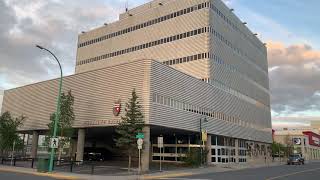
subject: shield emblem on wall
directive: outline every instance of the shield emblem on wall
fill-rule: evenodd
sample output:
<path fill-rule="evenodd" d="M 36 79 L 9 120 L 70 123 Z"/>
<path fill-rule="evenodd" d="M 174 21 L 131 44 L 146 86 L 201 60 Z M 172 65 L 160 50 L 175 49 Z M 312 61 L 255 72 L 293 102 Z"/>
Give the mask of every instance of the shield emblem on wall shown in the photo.
<path fill-rule="evenodd" d="M 118 101 L 114 104 L 113 111 L 114 116 L 118 116 L 120 113 L 121 109 L 121 105 L 120 101 Z"/>

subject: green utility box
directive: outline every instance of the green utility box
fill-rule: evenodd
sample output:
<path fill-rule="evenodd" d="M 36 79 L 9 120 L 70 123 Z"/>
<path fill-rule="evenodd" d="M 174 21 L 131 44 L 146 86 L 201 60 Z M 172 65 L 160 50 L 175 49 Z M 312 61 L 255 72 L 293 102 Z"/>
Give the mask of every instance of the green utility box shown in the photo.
<path fill-rule="evenodd" d="M 49 159 L 41 158 L 39 158 L 37 162 L 37 171 L 40 172 L 48 172 L 49 164 Z"/>

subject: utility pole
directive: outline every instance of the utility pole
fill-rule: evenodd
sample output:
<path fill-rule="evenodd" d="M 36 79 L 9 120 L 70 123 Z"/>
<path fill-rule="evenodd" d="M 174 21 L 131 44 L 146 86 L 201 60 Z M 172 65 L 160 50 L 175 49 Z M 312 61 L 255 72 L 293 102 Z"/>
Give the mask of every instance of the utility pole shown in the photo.
<path fill-rule="evenodd" d="M 53 138 L 56 138 L 57 134 L 58 122 L 60 118 L 60 108 L 61 94 L 62 88 L 63 74 L 61 65 L 57 57 L 49 50 L 41 46 L 37 45 L 36 46 L 36 47 L 42 50 L 44 50 L 48 52 L 54 57 L 58 64 L 60 69 L 60 73 L 59 90 L 57 100 L 56 112 L 55 114 L 54 127 Z M 51 148 L 50 158 L 49 167 L 49 172 L 52 172 L 53 170 L 53 165 L 55 150 L 54 148 Z"/>
<path fill-rule="evenodd" d="M 16 142 L 14 140 L 13 144 L 11 156 L 11 166 L 13 166 L 13 160 L 14 156 L 15 146 Z"/>
<path fill-rule="evenodd" d="M 202 161 L 203 157 L 203 151 L 204 143 L 202 135 L 202 130 L 203 132 L 202 127 L 202 119 L 204 122 L 208 122 L 209 121 L 205 118 L 207 117 L 202 118 L 204 119 L 200 118 L 200 130 L 199 128 L 200 136 L 200 142 L 199 140 L 200 144 L 199 142 L 200 146 L 200 164 L 202 167 L 203 163 Z"/>

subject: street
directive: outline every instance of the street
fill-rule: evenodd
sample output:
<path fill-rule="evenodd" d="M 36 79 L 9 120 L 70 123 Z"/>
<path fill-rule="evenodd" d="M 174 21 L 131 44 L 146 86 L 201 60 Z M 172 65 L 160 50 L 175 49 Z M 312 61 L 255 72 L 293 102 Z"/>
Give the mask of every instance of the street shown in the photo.
<path fill-rule="evenodd" d="M 302 180 L 300 179 L 307 180 L 316 180 L 320 179 L 320 162 L 315 163 L 310 163 L 303 165 L 286 165 L 267 167 L 251 169 L 246 169 L 233 171 L 219 172 L 203 174 L 194 175 L 192 176 L 172 178 L 160 178 L 160 179 L 183 180 L 241 180 Z"/>
<path fill-rule="evenodd" d="M 167 180 L 302 180 L 318 180 L 320 176 L 320 162 L 315 162 L 302 165 L 284 165 L 267 167 L 257 168 L 250 168 L 239 170 L 233 170 L 221 172 L 199 173 L 201 169 L 189 169 L 195 175 L 187 176 L 167 176 L 165 175 L 170 174 L 169 171 L 163 172 L 161 176 L 151 174 L 147 179 Z M 0 180 L 14 180 L 18 179 L 29 180 L 52 180 L 55 178 L 62 179 L 66 179 L 67 176 L 59 176 L 58 173 L 56 177 L 50 176 L 51 177 L 43 176 L 37 176 L 37 174 L 26 174 L 13 172 L 9 172 L 4 170 L 5 171 L 0 171 Z M 132 179 L 132 176 L 109 176 L 99 175 L 94 178 L 101 179 Z M 79 174 L 68 174 L 76 178 L 71 179 L 89 179 L 93 176 L 82 176 Z"/>

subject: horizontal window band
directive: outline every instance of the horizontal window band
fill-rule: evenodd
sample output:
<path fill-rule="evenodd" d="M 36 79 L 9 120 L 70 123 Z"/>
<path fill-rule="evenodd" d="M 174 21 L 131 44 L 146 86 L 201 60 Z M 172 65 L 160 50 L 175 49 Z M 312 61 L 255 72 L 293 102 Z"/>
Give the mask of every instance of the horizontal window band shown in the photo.
<path fill-rule="evenodd" d="M 239 27 L 223 14 L 213 3 L 210 3 L 210 9 L 212 10 L 233 29 L 238 32 L 254 46 L 259 50 L 262 51 L 263 47 L 263 45 L 259 45 L 252 41 L 248 36 L 249 35 L 247 35 L 239 29 Z"/>
<path fill-rule="evenodd" d="M 201 80 L 206 82 L 215 87 L 225 91 L 241 99 L 254 105 L 256 105 L 258 104 L 262 106 L 264 110 L 270 111 L 268 110 L 270 110 L 269 106 L 264 104 L 252 97 L 244 94 L 238 91 L 239 90 L 234 90 L 234 89 L 219 81 L 215 79 L 201 79 Z M 213 58 L 215 55 L 211 53 L 207 52 L 208 53 L 203 53 L 187 56 L 170 60 L 160 62 L 163 64 L 168 65 L 170 65 L 168 66 L 174 65 L 191 62 L 191 61 L 207 59 L 213 59 Z"/>
<path fill-rule="evenodd" d="M 166 65 L 173 65 L 185 63 L 192 61 L 206 59 L 212 59 L 219 64 L 224 65 L 226 65 L 223 60 L 214 54 L 212 53 L 206 52 L 208 53 L 202 53 L 189 56 L 187 56 L 170 60 L 160 62 Z M 223 67 L 227 70 L 231 72 L 238 72 L 245 79 L 256 86 L 263 91 L 269 95 L 269 91 L 255 81 L 248 77 L 248 75 L 241 73 L 238 69 L 233 66 L 229 65 L 231 67 Z"/>
<path fill-rule="evenodd" d="M 250 76 L 244 73 L 239 71 L 238 68 L 237 68 L 233 65 L 232 65 L 225 63 L 223 59 L 216 55 L 212 53 L 209 55 L 211 55 L 210 58 L 217 64 L 221 65 L 227 70 L 231 72 L 237 72 L 246 79 L 253 84 L 262 90 L 269 95 L 270 94 L 268 89 L 259 84 L 256 80 L 250 78 Z"/>
<path fill-rule="evenodd" d="M 220 33 L 212 27 L 211 26 L 209 32 L 215 36 L 213 37 L 215 37 L 225 44 L 241 57 L 245 57 L 243 59 L 248 63 L 252 65 L 257 69 L 262 72 L 263 72 L 264 75 L 268 76 L 268 75 L 267 71 L 264 70 L 258 65 L 249 57 L 238 48 L 229 41 Z"/>
<path fill-rule="evenodd" d="M 209 7 L 209 2 L 205 2 L 207 3 L 203 3 L 186 8 L 167 15 L 139 24 L 128 28 L 123 29 L 119 31 L 115 32 L 96 38 L 79 44 L 78 47 L 79 48 L 90 45 L 96 43 L 115 37 L 132 32 L 137 30 L 142 29 L 146 27 L 166 21 L 182 15 L 190 13 L 195 11 L 198 10 Z"/>
<path fill-rule="evenodd" d="M 256 125 L 245 120 L 240 119 L 240 117 L 231 116 L 227 115 L 224 113 L 215 111 L 215 110 L 208 108 L 206 108 L 191 104 L 187 102 L 177 100 L 167 96 L 160 95 L 156 93 L 152 93 L 152 102 L 158 104 L 163 105 L 177 109 L 194 113 L 214 118 L 238 125 L 239 126 L 256 129 L 256 130 L 263 131 L 264 127 Z"/>
<path fill-rule="evenodd" d="M 209 54 L 208 52 L 206 53 L 202 53 L 189 56 L 187 56 L 183 57 L 170 60 L 160 62 L 166 65 L 173 65 L 177 64 L 186 63 L 192 61 L 198 60 L 207 59 L 209 58 Z"/>
<path fill-rule="evenodd" d="M 193 36 L 209 32 L 209 27 L 204 27 L 202 28 L 196 29 L 191 31 L 167 37 L 154 41 L 142 44 L 128 48 L 110 53 L 98 56 L 88 59 L 78 61 L 76 65 L 78 66 L 80 65 L 87 64 L 93 62 L 102 60 L 114 57 L 133 52 L 137 51 L 151 47 L 157 46 L 159 45 L 168 43 Z"/>
<path fill-rule="evenodd" d="M 210 59 L 217 60 L 218 56 L 215 55 L 211 53 L 207 52 L 208 53 L 203 53 L 187 56 L 170 60 L 160 62 L 163 64 L 171 66 L 171 65 L 175 65 L 179 64 L 186 63 L 197 60 Z M 255 103 L 261 104 L 266 107 L 268 111 L 268 106 L 263 103 L 260 102 L 254 98 L 250 96 L 244 94 L 238 91 L 233 89 L 233 91 L 234 93 L 230 92 L 231 94 L 240 98 L 255 105 L 257 104 Z M 256 84 L 255 84 L 245 77 L 248 77 L 240 72 L 234 68 L 233 69 L 235 70 L 230 70 L 230 72 L 235 72 L 235 71 L 239 72 L 242 76 L 244 76 L 245 80 L 250 81 L 248 82 L 252 83 L 259 88 L 263 88 L 264 92 L 268 92 L 266 93 L 270 92 L 262 87 L 263 86 L 260 87 Z M 209 79 L 203 79 L 201 80 L 210 83 L 211 85 L 215 85 L 216 84 L 212 82 L 211 83 Z M 242 97 L 246 97 L 252 99 L 248 101 L 246 98 L 242 98 Z M 226 85 L 223 86 L 225 86 L 232 89 L 232 88 Z M 219 57 L 219 59 L 221 62 L 222 60 Z M 228 68 L 224 67 L 224 68 L 228 70 Z M 213 81 L 218 81 L 214 79 L 213 79 Z M 220 63 L 224 64 L 222 62 L 219 63 L 222 64 Z M 240 96 L 237 94 L 241 94 Z M 217 82 L 220 83 L 221 85 L 221 82 Z"/>

